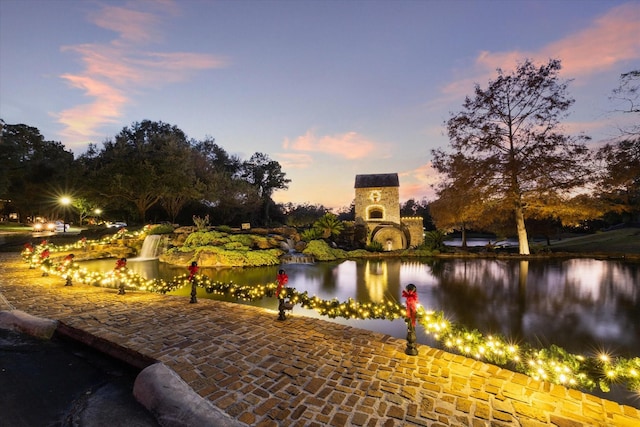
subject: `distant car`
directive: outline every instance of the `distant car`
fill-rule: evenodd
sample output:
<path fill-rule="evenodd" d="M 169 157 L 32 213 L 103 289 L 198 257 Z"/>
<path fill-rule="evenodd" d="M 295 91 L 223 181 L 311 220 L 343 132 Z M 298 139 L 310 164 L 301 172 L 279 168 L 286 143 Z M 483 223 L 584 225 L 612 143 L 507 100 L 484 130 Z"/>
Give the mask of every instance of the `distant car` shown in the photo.
<path fill-rule="evenodd" d="M 34 232 L 53 231 L 55 231 L 56 225 L 52 222 L 37 222 L 33 224 L 32 228 Z"/>
<path fill-rule="evenodd" d="M 38 222 L 33 224 L 33 232 L 42 232 L 46 231 L 53 232 L 64 232 L 69 229 L 69 225 L 64 223 L 64 222 L 59 220 L 52 222 Z"/>
<path fill-rule="evenodd" d="M 119 228 L 126 227 L 127 225 L 127 223 L 123 221 L 117 221 L 115 222 L 107 222 L 106 225 L 107 228 Z"/>
<path fill-rule="evenodd" d="M 62 221 L 55 221 L 54 226 L 54 231 L 59 232 L 65 232 L 68 230 L 69 226 L 70 225 L 66 224 Z"/>

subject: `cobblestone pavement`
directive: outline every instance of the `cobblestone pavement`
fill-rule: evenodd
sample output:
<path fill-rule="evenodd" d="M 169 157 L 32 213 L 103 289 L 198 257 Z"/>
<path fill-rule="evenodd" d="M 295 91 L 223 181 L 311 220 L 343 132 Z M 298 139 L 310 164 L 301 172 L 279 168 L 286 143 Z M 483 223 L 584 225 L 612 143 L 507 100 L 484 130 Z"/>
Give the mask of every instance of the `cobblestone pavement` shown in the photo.
<path fill-rule="evenodd" d="M 524 375 L 422 345 L 417 356 L 404 355 L 406 342 L 384 335 L 310 318 L 292 316 L 285 321 L 277 321 L 277 312 L 254 307 L 211 300 L 199 300 L 197 304 L 188 304 L 188 298 L 127 291 L 126 295 L 117 295 L 117 290 L 78 285 L 65 287 L 61 278 L 41 276 L 40 271 L 27 269 L 17 254 L 0 254 L 0 310 L 18 309 L 33 315 L 58 320 L 65 330 L 77 333 L 96 346 L 119 349 L 121 357 L 142 365 L 156 359 L 174 370 L 200 395 L 239 421 L 256 426 L 509 426 L 640 426 L 640 410 L 545 382 L 538 382 Z"/>

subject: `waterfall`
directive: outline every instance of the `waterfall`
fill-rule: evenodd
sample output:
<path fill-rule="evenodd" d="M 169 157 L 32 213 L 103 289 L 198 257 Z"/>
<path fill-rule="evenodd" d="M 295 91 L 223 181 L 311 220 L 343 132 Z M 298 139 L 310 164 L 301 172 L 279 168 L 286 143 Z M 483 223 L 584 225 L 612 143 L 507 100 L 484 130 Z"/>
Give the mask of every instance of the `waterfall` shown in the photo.
<path fill-rule="evenodd" d="M 316 261 L 312 255 L 307 255 L 296 251 L 295 246 L 295 241 L 290 238 L 280 243 L 281 250 L 287 251 L 287 253 L 281 256 L 280 259 L 281 263 L 286 264 L 312 264 Z"/>
<path fill-rule="evenodd" d="M 281 256 L 280 260 L 282 264 L 315 264 L 315 259 L 312 255 L 308 255 L 301 253 L 297 252 L 295 253 L 291 253 Z"/>
<path fill-rule="evenodd" d="M 139 255 L 137 259 L 153 259 L 157 258 L 162 253 L 163 249 L 163 241 L 162 236 L 158 235 L 147 235 L 144 241 Z"/>

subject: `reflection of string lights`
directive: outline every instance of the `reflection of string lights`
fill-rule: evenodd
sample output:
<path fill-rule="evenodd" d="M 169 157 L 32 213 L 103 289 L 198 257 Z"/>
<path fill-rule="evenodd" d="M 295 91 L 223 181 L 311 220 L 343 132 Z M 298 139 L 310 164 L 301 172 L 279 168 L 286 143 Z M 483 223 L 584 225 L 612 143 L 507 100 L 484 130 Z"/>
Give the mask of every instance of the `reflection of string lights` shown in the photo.
<path fill-rule="evenodd" d="M 507 366 L 538 380 L 542 380 L 570 387 L 591 390 L 597 387 L 607 393 L 612 384 L 625 384 L 629 390 L 640 391 L 640 357 L 630 358 L 615 358 L 603 353 L 593 357 L 571 354 L 554 344 L 547 349 L 536 349 L 526 344 L 517 345 L 498 335 L 485 336 L 476 330 L 468 330 L 463 326 L 453 324 L 446 319 L 443 312 L 428 311 L 418 304 L 417 309 L 417 321 L 428 334 L 450 351 L 498 365 Z M 163 294 L 190 285 L 189 274 L 178 275 L 169 281 L 159 279 L 145 279 L 129 269 L 119 275 L 112 271 L 104 273 L 90 272 L 71 263 L 51 263 L 43 266 L 39 255 L 47 248 L 51 253 L 71 251 L 82 248 L 88 244 L 105 244 L 124 238 L 141 238 L 149 229 L 134 234 L 121 229 L 117 234 L 92 242 L 80 242 L 64 246 L 51 245 L 45 241 L 35 247 L 27 245 L 21 254 L 31 268 L 38 266 L 46 272 L 64 277 L 72 277 L 74 282 L 103 287 L 117 288 L 119 280 L 123 280 L 126 288 Z M 382 319 L 393 320 L 405 317 L 405 306 L 393 301 L 361 303 L 350 298 L 342 303 L 338 299 L 324 300 L 286 286 L 278 297 L 287 299 L 293 304 L 314 310 L 321 315 L 331 318 L 360 319 Z M 204 288 L 207 293 L 234 298 L 241 301 L 252 301 L 274 296 L 278 284 L 272 283 L 256 286 L 240 285 L 230 282 L 226 283 L 215 281 L 204 275 L 196 274 L 193 279 L 196 286 Z"/>

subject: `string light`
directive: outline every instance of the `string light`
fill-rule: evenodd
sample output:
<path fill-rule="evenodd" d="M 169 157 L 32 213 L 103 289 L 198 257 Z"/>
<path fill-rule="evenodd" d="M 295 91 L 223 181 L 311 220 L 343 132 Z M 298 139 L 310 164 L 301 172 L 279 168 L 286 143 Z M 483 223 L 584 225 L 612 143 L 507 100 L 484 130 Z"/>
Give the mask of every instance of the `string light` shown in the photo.
<path fill-rule="evenodd" d="M 625 384 L 629 390 L 640 391 L 640 357 L 628 358 L 614 358 L 604 353 L 596 354 L 592 357 L 572 354 L 554 344 L 547 349 L 537 349 L 525 344 L 518 345 L 498 335 L 485 336 L 476 330 L 469 330 L 446 319 L 444 312 L 427 310 L 418 304 L 417 308 L 417 323 L 422 326 L 425 332 L 449 350 L 521 372 L 537 380 L 543 380 L 570 387 L 591 390 L 597 387 L 607 393 L 613 383 Z M 125 288 L 163 294 L 191 285 L 188 274 L 179 275 L 168 281 L 160 279 L 146 279 L 128 269 L 125 274 L 117 277 L 113 271 L 102 273 L 88 271 L 75 265 L 51 262 L 43 263 L 40 257 L 46 248 L 51 253 L 84 249 L 87 245 L 108 244 L 123 238 L 142 238 L 148 232 L 147 227 L 139 232 L 129 233 L 125 228 L 98 241 L 82 241 L 63 246 L 52 245 L 45 241 L 35 247 L 28 245 L 21 254 L 31 268 L 40 267 L 45 273 L 65 277 L 72 275 L 74 283 L 111 288 L 117 288 L 120 280 L 124 280 Z M 406 317 L 406 310 L 403 304 L 388 300 L 378 303 L 357 301 L 351 298 L 343 302 L 336 299 L 325 300 L 305 292 L 298 292 L 295 288 L 285 287 L 279 297 L 330 318 L 361 319 L 380 319 L 393 320 Z M 197 274 L 192 278 L 197 286 L 203 288 L 206 292 L 217 296 L 234 298 L 239 301 L 254 301 L 274 296 L 278 284 L 270 283 L 256 286 L 240 285 L 235 283 L 214 281 L 202 274 Z"/>

